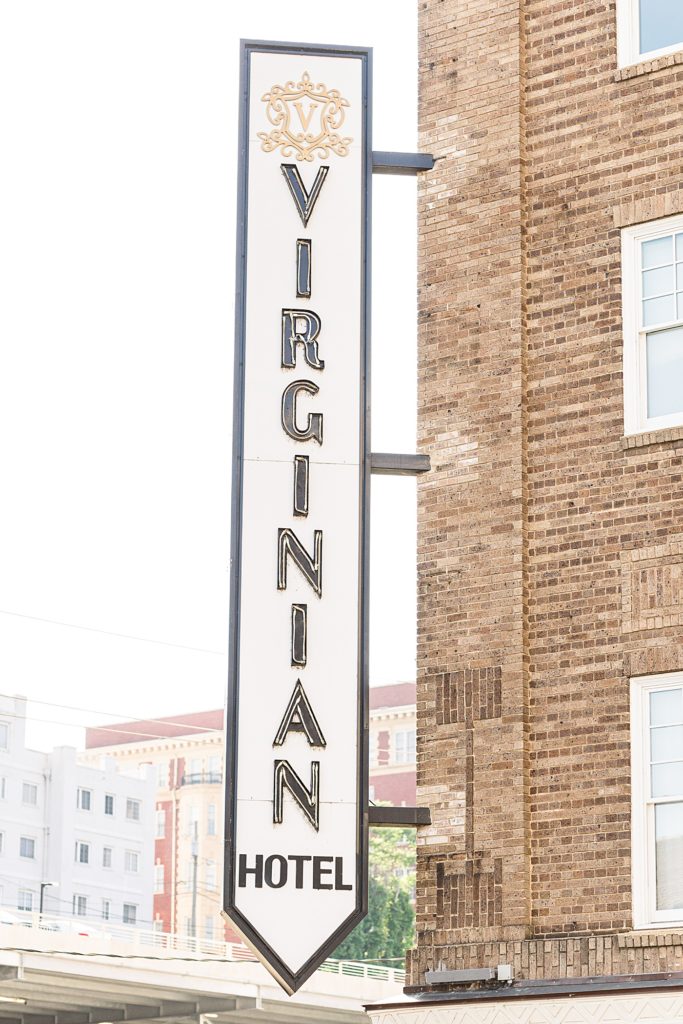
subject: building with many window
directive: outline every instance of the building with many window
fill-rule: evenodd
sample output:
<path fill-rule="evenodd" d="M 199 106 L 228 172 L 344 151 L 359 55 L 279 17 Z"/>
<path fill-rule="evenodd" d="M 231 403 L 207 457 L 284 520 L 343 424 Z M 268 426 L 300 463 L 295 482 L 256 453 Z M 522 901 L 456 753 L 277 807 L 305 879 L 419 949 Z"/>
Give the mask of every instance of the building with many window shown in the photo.
<path fill-rule="evenodd" d="M 223 711 L 218 710 L 186 714 L 169 718 L 128 722 L 87 729 L 84 760 L 91 764 L 100 764 L 110 759 L 129 772 L 151 772 L 155 781 L 154 826 L 154 851 L 150 855 L 150 865 L 153 871 L 155 928 L 208 940 L 219 939 L 235 940 L 237 936 L 220 917 L 223 858 Z"/>
<path fill-rule="evenodd" d="M 237 939 L 235 932 L 221 918 L 224 831 L 223 780 L 223 710 L 216 710 L 88 728 L 86 735 L 86 752 L 81 756 L 86 763 L 99 764 L 111 759 L 129 772 L 151 771 L 156 779 L 154 872 L 154 922 L 158 929 L 208 939 Z M 370 737 L 370 799 L 378 803 L 415 804 L 415 686 L 414 682 L 371 688 Z"/>
<path fill-rule="evenodd" d="M 21 697 L 0 699 L 0 905 L 9 910 L 38 912 L 42 909 L 46 918 L 72 917 L 152 928 L 152 874 L 154 779 L 122 773 L 110 758 L 98 768 L 80 765 L 75 748 L 61 747 L 48 754 L 32 750 L 25 745 L 26 701 Z"/>
<path fill-rule="evenodd" d="M 432 467 L 418 482 L 418 804 L 430 806 L 432 822 L 418 833 L 417 944 L 411 955 L 407 1001 L 371 1011 L 376 1024 L 585 1021 L 681 1021 L 683 1005 L 683 4 L 676 0 L 426 0 L 420 3 L 420 148 L 436 158 L 419 183 L 419 443 Z"/>

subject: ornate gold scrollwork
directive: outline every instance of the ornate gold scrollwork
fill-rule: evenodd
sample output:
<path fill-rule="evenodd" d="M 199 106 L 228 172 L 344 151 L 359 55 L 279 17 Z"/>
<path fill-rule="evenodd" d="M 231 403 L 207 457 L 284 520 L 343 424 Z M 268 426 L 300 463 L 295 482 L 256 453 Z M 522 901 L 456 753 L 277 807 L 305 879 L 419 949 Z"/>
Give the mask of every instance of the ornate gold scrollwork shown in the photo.
<path fill-rule="evenodd" d="M 343 98 L 338 90 L 327 88 L 324 83 L 313 84 L 308 72 L 304 72 L 299 82 L 289 81 L 283 86 L 275 85 L 261 99 L 267 104 L 266 113 L 268 120 L 274 127 L 270 132 L 258 132 L 262 150 L 269 152 L 280 150 L 283 157 L 295 156 L 297 160 L 312 162 L 315 156 L 326 160 L 332 152 L 341 157 L 347 156 L 353 138 L 342 137 L 339 133 L 345 119 L 345 108 L 349 108 L 349 102 Z M 301 130 L 296 129 L 297 119 Z"/>

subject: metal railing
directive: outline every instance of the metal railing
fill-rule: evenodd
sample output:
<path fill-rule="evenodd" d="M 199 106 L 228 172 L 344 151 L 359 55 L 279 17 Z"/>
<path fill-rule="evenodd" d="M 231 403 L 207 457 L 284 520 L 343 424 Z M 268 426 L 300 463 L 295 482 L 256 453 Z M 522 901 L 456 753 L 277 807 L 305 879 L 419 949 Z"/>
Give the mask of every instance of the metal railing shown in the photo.
<path fill-rule="evenodd" d="M 85 940 L 102 946 L 102 955 L 107 955 L 113 941 L 125 944 L 130 954 L 155 955 L 166 952 L 170 955 L 179 954 L 198 960 L 208 958 L 233 962 L 258 962 L 253 952 L 243 943 L 209 939 L 139 928 L 133 926 L 75 916 L 57 916 L 12 910 L 4 915 L 0 915 L 0 927 L 10 927 L 19 931 L 25 928 L 39 930 L 44 940 L 53 935 L 61 939 L 70 938 L 80 943 Z M 328 959 L 320 966 L 319 971 L 347 977 L 354 977 L 403 985 L 405 981 L 405 970 L 368 962 Z M 16 947 L 25 944 L 17 938 Z"/>
<path fill-rule="evenodd" d="M 223 775 L 221 771 L 208 771 L 206 772 L 185 773 L 181 779 L 181 785 L 214 784 L 220 784 L 223 780 Z"/>

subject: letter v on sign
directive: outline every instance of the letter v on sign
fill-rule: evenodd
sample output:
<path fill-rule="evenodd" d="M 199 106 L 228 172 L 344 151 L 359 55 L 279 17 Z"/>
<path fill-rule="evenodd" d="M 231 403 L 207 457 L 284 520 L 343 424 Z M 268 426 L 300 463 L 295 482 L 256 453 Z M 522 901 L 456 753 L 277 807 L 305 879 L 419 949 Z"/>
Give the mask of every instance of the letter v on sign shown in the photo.
<path fill-rule="evenodd" d="M 315 108 L 313 103 L 310 104 L 307 115 L 304 111 L 301 102 L 295 102 L 294 106 L 297 111 L 302 127 L 306 132 L 308 128 Z"/>
<path fill-rule="evenodd" d="M 329 171 L 329 166 L 323 165 L 319 168 L 310 192 L 306 188 L 296 165 L 290 164 L 281 164 L 281 169 L 295 203 L 304 227 L 306 227 L 311 216 L 325 180 Z"/>

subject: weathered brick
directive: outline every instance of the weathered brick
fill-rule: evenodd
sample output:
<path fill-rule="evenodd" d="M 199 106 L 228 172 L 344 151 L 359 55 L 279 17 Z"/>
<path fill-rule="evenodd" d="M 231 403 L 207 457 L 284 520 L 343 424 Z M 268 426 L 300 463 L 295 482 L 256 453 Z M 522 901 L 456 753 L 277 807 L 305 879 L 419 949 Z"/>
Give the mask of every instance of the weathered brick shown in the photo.
<path fill-rule="evenodd" d="M 683 134 L 680 129 L 683 68 L 680 55 L 617 71 L 615 0 L 420 0 L 420 146 L 437 157 L 434 169 L 419 179 L 419 438 L 434 468 L 419 484 L 418 726 L 418 801 L 431 805 L 433 825 L 421 832 L 418 849 L 417 949 L 409 960 L 414 986 L 430 965 L 482 966 L 483 957 L 514 962 L 518 976 L 545 977 L 683 969 L 681 931 L 628 946 L 621 943 L 631 926 L 629 675 L 683 669 L 683 503 L 681 499 L 683 430 L 623 438 L 620 228 L 683 211 Z"/>

